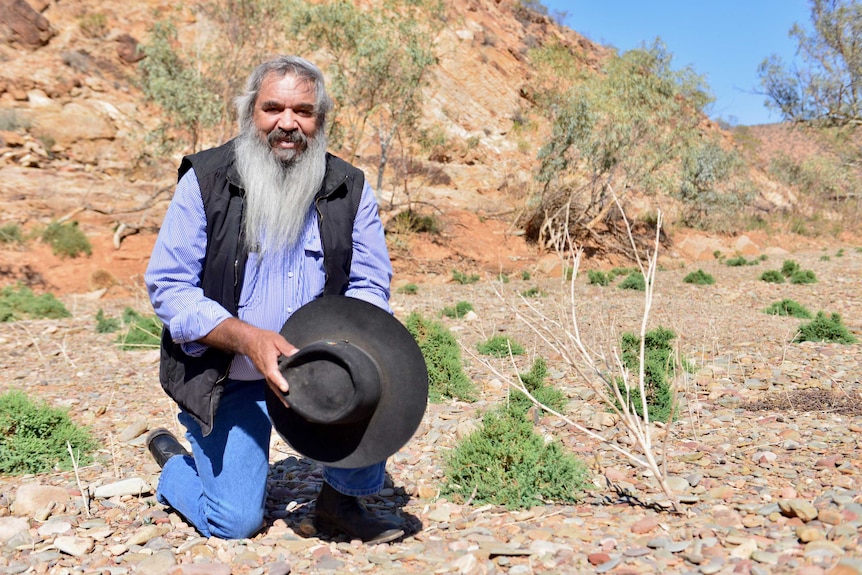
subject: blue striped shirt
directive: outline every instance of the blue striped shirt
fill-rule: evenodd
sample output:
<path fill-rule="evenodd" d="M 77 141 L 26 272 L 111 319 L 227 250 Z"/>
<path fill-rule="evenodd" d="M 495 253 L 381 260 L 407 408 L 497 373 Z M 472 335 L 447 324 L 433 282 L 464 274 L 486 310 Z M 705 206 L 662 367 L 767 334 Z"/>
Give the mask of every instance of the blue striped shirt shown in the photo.
<path fill-rule="evenodd" d="M 145 280 L 155 312 L 188 355 L 201 355 L 207 347 L 197 342 L 231 315 L 223 306 L 203 295 L 200 280 L 206 248 L 206 217 L 198 181 L 192 168 L 181 179 L 166 213 L 145 274 Z M 238 311 L 238 318 L 256 327 L 278 331 L 293 312 L 322 293 L 325 280 L 322 249 L 316 211 L 312 204 L 299 241 L 284 253 L 268 254 L 260 261 L 256 252 L 249 255 Z M 353 255 L 346 295 L 367 301 L 390 312 L 389 300 L 392 271 L 376 200 L 366 180 L 353 228 Z M 246 356 L 237 355 L 231 366 L 230 378 L 240 380 L 262 379 L 262 375 Z"/>

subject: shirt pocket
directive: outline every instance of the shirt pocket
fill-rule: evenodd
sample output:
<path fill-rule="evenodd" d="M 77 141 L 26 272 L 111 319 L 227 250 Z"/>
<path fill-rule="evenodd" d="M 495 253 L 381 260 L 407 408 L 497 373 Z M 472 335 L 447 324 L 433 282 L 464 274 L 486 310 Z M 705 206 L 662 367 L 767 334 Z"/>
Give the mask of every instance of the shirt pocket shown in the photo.
<path fill-rule="evenodd" d="M 238 306 L 241 309 L 254 307 L 257 303 L 260 296 L 258 286 L 260 271 L 260 267 L 258 257 L 258 253 L 253 252 L 249 253 L 245 268 L 243 285 Z"/>

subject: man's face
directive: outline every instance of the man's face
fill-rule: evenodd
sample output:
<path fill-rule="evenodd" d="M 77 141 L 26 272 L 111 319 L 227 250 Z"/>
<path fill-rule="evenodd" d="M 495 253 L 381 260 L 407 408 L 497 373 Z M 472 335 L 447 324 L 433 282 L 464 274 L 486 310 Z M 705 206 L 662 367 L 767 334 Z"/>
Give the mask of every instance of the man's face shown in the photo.
<path fill-rule="evenodd" d="M 290 163 L 307 148 L 307 140 L 315 136 L 317 128 L 317 117 L 315 113 L 315 95 L 312 83 L 290 74 L 280 77 L 276 74 L 271 74 L 264 78 L 255 104 L 253 117 L 254 125 L 263 141 L 267 144 L 276 158 L 286 163 Z"/>

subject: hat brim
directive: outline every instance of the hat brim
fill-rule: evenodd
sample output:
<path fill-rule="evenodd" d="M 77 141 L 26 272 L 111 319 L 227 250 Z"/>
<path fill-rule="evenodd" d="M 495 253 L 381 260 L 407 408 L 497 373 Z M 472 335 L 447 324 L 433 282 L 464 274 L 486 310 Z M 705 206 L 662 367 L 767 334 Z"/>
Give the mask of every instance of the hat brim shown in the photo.
<path fill-rule="evenodd" d="M 266 386 L 266 404 L 274 427 L 281 437 L 301 455 L 331 467 L 342 468 L 364 467 L 383 461 L 403 447 L 415 433 L 425 412 L 428 395 L 428 374 L 424 358 L 414 338 L 403 324 L 385 310 L 359 299 L 343 296 L 324 296 L 301 307 L 287 320 L 280 333 L 290 343 L 300 349 L 315 342 L 325 340 L 345 340 L 361 348 L 375 360 L 380 369 L 381 398 L 369 418 L 350 424 L 321 424 L 308 421 L 286 406 L 275 391 Z"/>

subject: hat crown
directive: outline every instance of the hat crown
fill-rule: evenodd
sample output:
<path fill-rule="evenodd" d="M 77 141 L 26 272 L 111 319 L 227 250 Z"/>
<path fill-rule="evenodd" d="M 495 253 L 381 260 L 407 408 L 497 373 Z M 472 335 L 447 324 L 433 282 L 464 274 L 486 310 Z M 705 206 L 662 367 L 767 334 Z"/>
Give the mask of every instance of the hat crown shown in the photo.
<path fill-rule="evenodd" d="M 362 349 L 345 340 L 324 340 L 307 345 L 294 355 L 283 359 L 279 366 L 288 381 L 289 390 L 283 397 L 288 406 L 309 422 L 320 424 L 348 424 L 363 420 L 371 416 L 380 398 L 380 379 L 379 368 L 375 360 Z"/>

